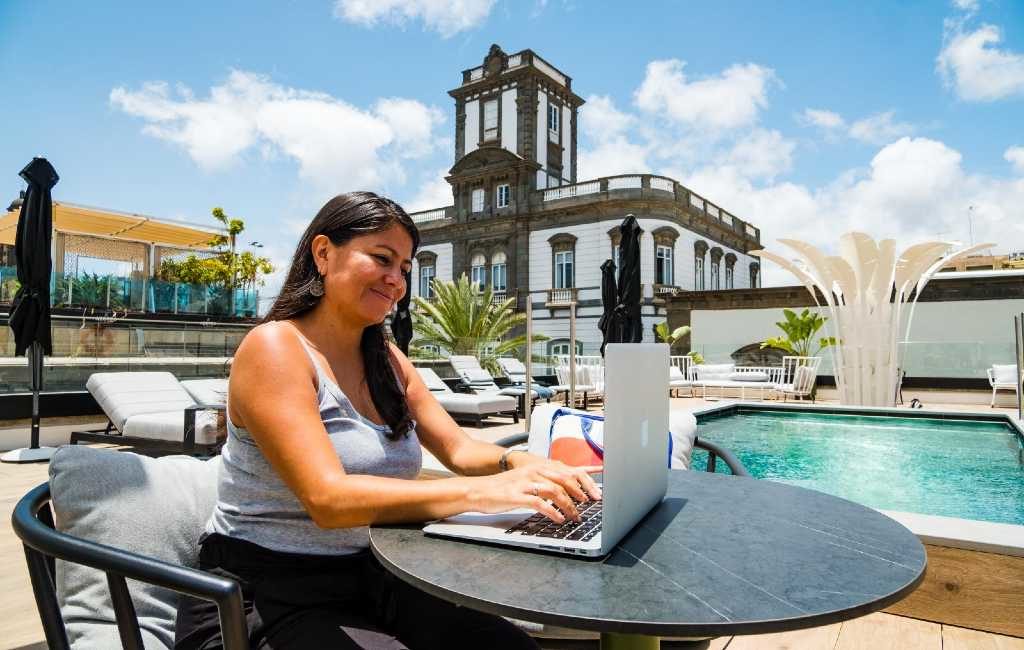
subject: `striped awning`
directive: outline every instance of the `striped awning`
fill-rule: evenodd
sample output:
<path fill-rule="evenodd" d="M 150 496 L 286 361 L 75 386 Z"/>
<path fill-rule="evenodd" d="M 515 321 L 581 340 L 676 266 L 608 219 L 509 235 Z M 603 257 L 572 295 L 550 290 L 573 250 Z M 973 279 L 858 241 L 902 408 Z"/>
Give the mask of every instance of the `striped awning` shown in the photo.
<path fill-rule="evenodd" d="M 209 242 L 217 234 L 227 234 L 224 230 L 141 215 L 53 201 L 53 226 L 55 231 L 91 235 L 184 248 L 203 250 L 210 248 Z M 0 244 L 14 245 L 19 212 L 15 211 L 0 217 Z"/>

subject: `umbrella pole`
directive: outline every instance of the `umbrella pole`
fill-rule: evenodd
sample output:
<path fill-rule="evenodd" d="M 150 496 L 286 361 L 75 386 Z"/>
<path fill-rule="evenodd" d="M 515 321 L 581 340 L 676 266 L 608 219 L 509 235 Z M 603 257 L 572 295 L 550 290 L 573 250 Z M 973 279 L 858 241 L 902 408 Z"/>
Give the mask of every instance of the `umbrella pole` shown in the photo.
<path fill-rule="evenodd" d="M 570 330 L 569 337 L 570 341 L 569 360 L 570 387 L 569 391 L 571 408 L 575 408 L 576 390 L 576 356 L 575 352 L 576 332 L 576 304 L 574 300 L 569 303 L 569 320 Z"/>
<path fill-rule="evenodd" d="M 531 429 L 532 405 L 532 386 L 533 382 L 532 377 L 532 302 L 529 294 L 527 292 L 525 310 L 526 322 L 525 363 L 527 392 L 524 397 L 524 415 L 525 427 L 528 434 Z"/>
<path fill-rule="evenodd" d="M 32 399 L 31 434 L 31 438 L 30 449 L 38 449 L 40 437 L 40 416 L 39 399 L 42 388 L 43 352 L 41 344 L 37 341 L 32 343 L 30 350 L 30 364 Z"/>

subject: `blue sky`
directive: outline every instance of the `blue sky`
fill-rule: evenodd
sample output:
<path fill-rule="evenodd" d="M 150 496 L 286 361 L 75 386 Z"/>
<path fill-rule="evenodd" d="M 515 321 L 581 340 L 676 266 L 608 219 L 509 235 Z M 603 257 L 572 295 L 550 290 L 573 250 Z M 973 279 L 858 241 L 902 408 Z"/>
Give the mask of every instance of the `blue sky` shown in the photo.
<path fill-rule="evenodd" d="M 511 52 L 530 47 L 573 78 L 573 89 L 588 100 L 581 113 L 580 178 L 639 171 L 667 174 L 762 228 L 762 240 L 771 248 L 776 237 L 800 237 L 825 246 L 853 227 L 906 244 L 935 236 L 968 241 L 970 212 L 976 241 L 998 241 L 998 251 L 1024 248 L 1024 3 L 1014 0 L 955 0 L 951 2 L 720 3 L 469 0 L 354 0 L 291 2 L 66 3 L 10 0 L 0 4 L 0 75 L 8 92 L 0 108 L 0 195 L 6 203 L 22 186 L 16 172 L 34 155 L 47 155 L 62 176 L 56 199 L 203 223 L 214 205 L 248 221 L 247 237 L 280 263 L 288 258 L 303 226 L 325 200 L 337 192 L 365 188 L 387 193 L 412 209 L 441 206 L 451 198 L 441 177 L 453 163 L 454 105 L 445 92 L 459 84 L 461 70 L 479 65 L 491 42 Z M 766 282 L 787 282 L 785 275 L 767 273 Z"/>

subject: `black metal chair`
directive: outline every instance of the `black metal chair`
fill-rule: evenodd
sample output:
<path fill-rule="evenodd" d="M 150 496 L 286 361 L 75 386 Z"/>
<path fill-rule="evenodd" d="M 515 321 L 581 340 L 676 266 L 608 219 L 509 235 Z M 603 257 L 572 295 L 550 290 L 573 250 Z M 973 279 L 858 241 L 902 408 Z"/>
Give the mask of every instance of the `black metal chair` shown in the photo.
<path fill-rule="evenodd" d="M 48 646 L 52 650 L 70 649 L 67 633 L 57 600 L 55 576 L 55 559 L 81 564 L 103 571 L 106 575 L 121 642 L 126 650 L 143 650 L 141 631 L 127 586 L 126 577 L 213 602 L 218 605 L 222 636 L 226 650 L 245 650 L 249 648 L 241 591 L 237 583 L 202 571 L 168 563 L 61 533 L 54 529 L 50 505 L 50 487 L 46 482 L 33 489 L 17 503 L 12 518 L 13 530 L 23 542 L 33 591 Z"/>

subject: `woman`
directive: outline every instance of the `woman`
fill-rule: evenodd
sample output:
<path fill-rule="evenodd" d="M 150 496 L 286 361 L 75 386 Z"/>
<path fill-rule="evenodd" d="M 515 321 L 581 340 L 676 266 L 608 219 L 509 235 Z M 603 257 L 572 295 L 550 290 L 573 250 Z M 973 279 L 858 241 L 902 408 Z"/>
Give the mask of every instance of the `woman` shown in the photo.
<path fill-rule="evenodd" d="M 469 438 L 437 403 L 407 358 L 384 338 L 382 322 L 407 289 L 404 278 L 419 242 L 418 232 L 408 215 L 394 202 L 365 191 L 336 196 L 322 208 L 302 236 L 285 282 L 263 324 L 251 330 L 237 350 L 231 374 L 228 407 L 228 440 L 223 450 L 216 507 L 201 545 L 200 567 L 241 582 L 252 646 L 262 648 L 536 648 L 532 639 L 503 619 L 449 604 L 393 579 L 368 552 L 368 525 L 376 523 L 421 522 L 468 511 L 497 512 L 527 506 L 557 521 L 577 516 L 572 502 L 600 498 L 600 491 L 586 471 Z M 214 648 L 220 645 L 216 608 L 210 603 L 186 598 L 179 610 L 176 648 Z M 460 477 L 441 480 L 414 481 L 421 467 L 420 443 Z"/>

